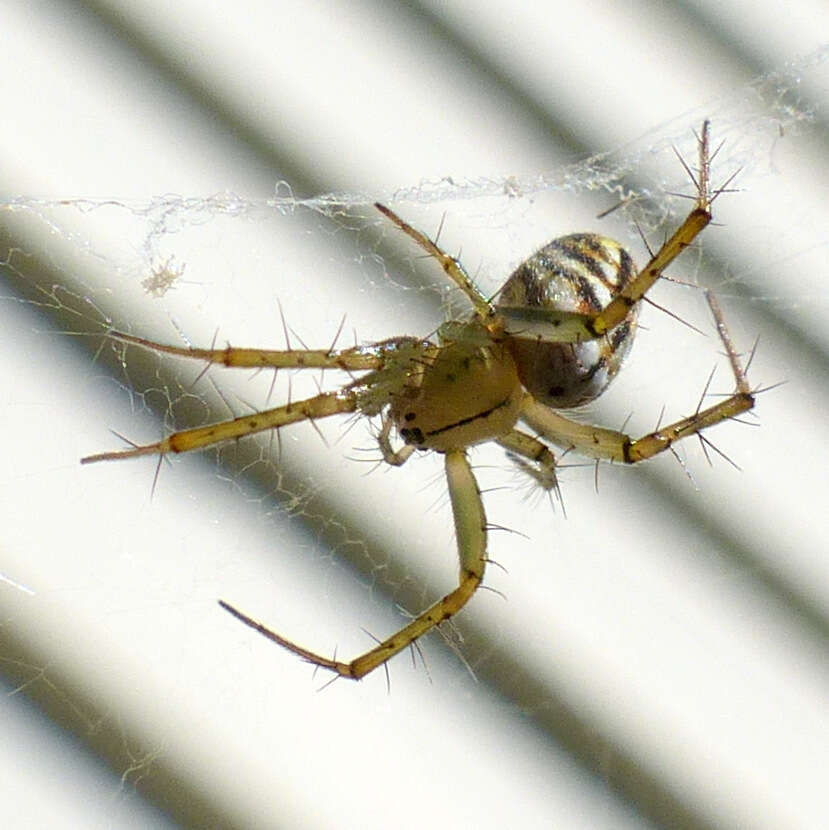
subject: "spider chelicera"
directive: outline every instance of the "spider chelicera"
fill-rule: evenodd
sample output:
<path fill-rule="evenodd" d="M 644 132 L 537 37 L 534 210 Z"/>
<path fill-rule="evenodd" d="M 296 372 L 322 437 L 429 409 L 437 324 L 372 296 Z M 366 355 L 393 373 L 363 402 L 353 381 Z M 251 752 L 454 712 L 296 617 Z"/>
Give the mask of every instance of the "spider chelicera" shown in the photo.
<path fill-rule="evenodd" d="M 676 442 L 752 409 L 755 400 L 714 296 L 706 295 L 735 379 L 735 392 L 718 403 L 635 440 L 619 431 L 588 425 L 564 417 L 557 410 L 578 406 L 598 397 L 617 373 L 633 339 L 639 303 L 666 268 L 711 221 L 711 204 L 722 189 L 711 193 L 709 181 L 709 125 L 706 120 L 699 136 L 699 168 L 696 176 L 685 166 L 697 189 L 695 205 L 682 224 L 638 274 L 628 253 L 614 240 L 587 232 L 554 239 L 515 269 L 493 302 L 477 289 L 458 260 L 442 251 L 434 242 L 380 203 L 375 207 L 436 260 L 474 307 L 468 320 L 445 322 L 438 330 L 437 342 L 407 336 L 341 350 L 268 350 L 244 348 L 202 349 L 168 346 L 114 331 L 110 337 L 157 351 L 233 367 L 313 369 L 334 369 L 363 374 L 338 390 L 216 424 L 175 432 L 158 443 L 85 457 L 83 463 L 189 451 L 301 421 L 354 412 L 381 418 L 379 442 L 385 462 L 401 466 L 417 449 L 443 453 L 461 568 L 457 587 L 394 634 L 349 663 L 325 657 L 293 643 L 222 600 L 219 604 L 242 622 L 293 653 L 340 676 L 358 680 L 458 612 L 482 584 L 487 558 L 487 527 L 482 500 L 465 451 L 471 446 L 495 440 L 547 490 L 556 488 L 555 457 L 546 442 L 599 459 L 634 464 L 671 448 Z M 405 444 L 396 451 L 390 439 L 393 428 Z M 515 427 L 519 420 L 531 428 L 534 436 Z"/>

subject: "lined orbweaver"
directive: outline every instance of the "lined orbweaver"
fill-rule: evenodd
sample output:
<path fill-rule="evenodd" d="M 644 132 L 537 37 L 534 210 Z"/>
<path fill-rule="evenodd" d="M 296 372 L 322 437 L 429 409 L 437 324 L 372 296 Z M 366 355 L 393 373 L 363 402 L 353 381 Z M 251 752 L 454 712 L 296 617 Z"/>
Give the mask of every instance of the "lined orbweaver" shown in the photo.
<path fill-rule="evenodd" d="M 637 439 L 618 431 L 578 423 L 555 411 L 580 405 L 599 396 L 618 372 L 634 335 L 639 303 L 666 268 L 711 221 L 711 202 L 722 190 L 711 193 L 709 183 L 709 123 L 704 122 L 699 138 L 699 168 L 696 176 L 685 166 L 697 190 L 695 205 L 682 224 L 637 274 L 629 254 L 615 241 L 588 232 L 554 239 L 521 264 L 505 283 L 495 304 L 477 289 L 459 262 L 382 204 L 375 207 L 439 263 L 474 308 L 468 320 L 445 322 L 438 330 L 437 342 L 407 336 L 341 350 L 198 349 L 168 346 L 114 331 L 112 338 L 161 352 L 233 367 L 331 369 L 363 374 L 338 390 L 216 424 L 175 432 L 158 443 L 85 457 L 81 463 L 190 451 L 301 421 L 354 412 L 381 418 L 379 442 L 385 462 L 401 466 L 417 449 L 443 453 L 460 563 L 459 585 L 392 636 L 349 663 L 325 657 L 292 643 L 221 599 L 220 605 L 243 623 L 307 661 L 344 677 L 360 679 L 459 611 L 481 585 L 487 560 L 487 531 L 482 500 L 466 454 L 467 447 L 495 440 L 547 489 L 556 487 L 554 454 L 544 441 L 597 458 L 632 464 L 669 449 L 678 441 L 752 409 L 755 400 L 715 299 L 706 294 L 735 379 L 735 392 L 720 402 Z M 393 427 L 405 444 L 394 451 L 390 438 Z M 529 426 L 538 437 L 515 428 L 520 420 Z"/>

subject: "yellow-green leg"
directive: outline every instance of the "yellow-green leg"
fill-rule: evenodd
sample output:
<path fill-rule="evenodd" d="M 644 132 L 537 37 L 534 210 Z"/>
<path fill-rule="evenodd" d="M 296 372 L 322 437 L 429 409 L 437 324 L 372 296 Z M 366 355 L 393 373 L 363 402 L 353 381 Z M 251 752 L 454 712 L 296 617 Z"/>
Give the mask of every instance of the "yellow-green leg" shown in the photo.
<path fill-rule="evenodd" d="M 351 679 L 359 679 L 380 666 L 428 632 L 459 612 L 476 591 L 483 578 L 486 559 L 486 520 L 477 484 L 464 451 L 458 450 L 445 453 L 445 467 L 453 513 L 460 564 L 459 584 L 457 588 L 438 601 L 402 629 L 366 653 L 347 663 L 324 657 L 295 644 L 256 621 L 223 600 L 219 604 L 239 620 L 274 642 L 315 665 Z"/>
<path fill-rule="evenodd" d="M 356 395 L 352 393 L 327 393 L 312 398 L 244 416 L 231 420 L 176 432 L 159 442 L 123 450 L 97 454 L 80 459 L 82 464 L 121 459 L 142 455 L 189 452 L 212 445 L 305 420 L 312 420 L 336 414 L 356 411 L 357 405 Z"/>

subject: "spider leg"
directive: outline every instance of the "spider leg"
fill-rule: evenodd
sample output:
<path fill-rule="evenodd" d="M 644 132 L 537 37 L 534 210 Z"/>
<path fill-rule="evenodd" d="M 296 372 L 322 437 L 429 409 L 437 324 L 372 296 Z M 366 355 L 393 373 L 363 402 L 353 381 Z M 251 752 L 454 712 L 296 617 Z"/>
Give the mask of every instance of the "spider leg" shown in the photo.
<path fill-rule="evenodd" d="M 274 429 L 304 420 L 312 420 L 340 413 L 352 412 L 357 409 L 357 395 L 352 392 L 325 393 L 301 401 L 239 417 L 235 419 L 172 433 L 160 442 L 129 449 L 98 454 L 81 459 L 82 464 L 121 459 L 142 455 L 188 452 L 255 433 Z"/>
<path fill-rule="evenodd" d="M 522 405 L 521 418 L 547 439 L 559 446 L 571 447 L 586 455 L 618 462 L 632 464 L 652 457 L 668 449 L 677 442 L 723 421 L 735 418 L 754 407 L 754 397 L 749 393 L 736 393 L 719 403 L 637 439 L 619 431 L 583 424 L 569 419 L 538 403 L 529 394 Z"/>
<path fill-rule="evenodd" d="M 118 341 L 136 345 L 158 352 L 207 361 L 208 363 L 240 368 L 283 368 L 338 369 L 348 371 L 375 369 L 381 367 L 384 361 L 384 343 L 371 346 L 360 346 L 342 350 L 271 350 L 234 347 L 229 345 L 222 349 L 204 349 L 166 345 L 114 330 L 107 333 L 108 337 Z"/>
<path fill-rule="evenodd" d="M 636 463 L 669 449 L 676 442 L 726 420 L 732 419 L 753 408 L 755 400 L 725 324 L 719 304 L 713 294 L 705 292 L 720 337 L 726 351 L 735 381 L 735 391 L 731 396 L 706 409 L 699 409 L 693 414 L 635 440 L 622 432 L 589 425 L 570 420 L 536 401 L 528 393 L 522 401 L 521 418 L 547 439 L 560 446 L 573 447 L 587 455 L 624 463 Z"/>
<path fill-rule="evenodd" d="M 682 252 L 711 221 L 711 205 L 712 199 L 709 182 L 709 120 L 703 122 L 699 142 L 699 166 L 697 178 L 685 167 L 698 189 L 696 205 L 673 235 L 665 242 L 642 270 L 593 320 L 589 327 L 595 337 L 600 337 L 620 323 L 626 316 L 631 306 L 640 300 L 658 279 L 671 262 Z"/>
<path fill-rule="evenodd" d="M 549 491 L 554 489 L 558 495 L 559 489 L 555 470 L 556 462 L 554 454 L 543 442 L 517 429 L 513 430 L 495 441 L 506 450 L 512 460 L 544 489 Z"/>
<path fill-rule="evenodd" d="M 242 622 L 277 644 L 315 665 L 351 679 L 361 678 L 413 643 L 420 637 L 457 613 L 475 593 L 483 578 L 486 559 L 486 520 L 479 490 L 464 451 L 456 450 L 445 453 L 445 466 L 454 519 L 460 565 L 459 584 L 457 588 L 438 601 L 399 631 L 366 653 L 347 663 L 319 655 L 293 643 L 240 611 L 224 601 L 219 601 L 222 607 Z"/>
<path fill-rule="evenodd" d="M 597 316 L 536 305 L 513 306 L 498 304 L 497 311 L 506 334 L 521 338 L 535 337 L 546 342 L 578 343 L 604 336 L 624 320 L 633 306 L 642 299 L 670 264 L 696 237 L 711 222 L 711 204 L 721 189 L 712 195 L 710 187 L 709 121 L 704 121 L 699 139 L 699 166 L 697 176 L 683 163 L 697 189 L 696 205 L 680 226 L 652 257 L 647 264 Z"/>
<path fill-rule="evenodd" d="M 446 274 L 466 295 L 472 304 L 479 318 L 483 321 L 487 321 L 495 317 L 495 310 L 491 302 L 479 291 L 458 260 L 445 252 L 423 233 L 410 225 L 389 208 L 379 203 L 375 203 L 375 207 L 430 255 L 438 261 Z"/>

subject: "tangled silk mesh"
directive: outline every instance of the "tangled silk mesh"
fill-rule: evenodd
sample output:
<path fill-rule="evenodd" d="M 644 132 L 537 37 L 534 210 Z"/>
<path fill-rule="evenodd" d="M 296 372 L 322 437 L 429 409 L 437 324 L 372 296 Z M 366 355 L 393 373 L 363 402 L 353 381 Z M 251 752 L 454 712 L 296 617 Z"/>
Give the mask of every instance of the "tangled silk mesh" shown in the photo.
<path fill-rule="evenodd" d="M 398 334 L 425 333 L 463 305 L 436 277 L 421 284 L 419 252 L 406 248 L 372 207 L 375 200 L 390 203 L 411 223 L 432 232 L 443 220 L 455 225 L 461 241 L 500 234 L 501 244 L 464 260 L 470 272 L 494 287 L 549 229 L 543 231 L 545 207 L 559 199 L 575 200 L 590 215 L 606 214 L 624 244 L 636 244 L 640 234 L 656 240 L 687 211 L 693 186 L 676 155 L 694 165 L 697 130 L 705 117 L 712 120 L 715 147 L 722 143 L 711 168 L 714 186 L 740 170 L 737 186 L 752 187 L 774 172 L 776 150 L 782 139 L 807 130 L 818 114 L 803 91 L 825 74 L 827 47 L 797 63 L 763 76 L 736 93 L 653 130 L 634 143 L 537 176 L 427 181 L 385 193 L 334 193 L 299 199 L 281 182 L 272 198 L 256 201 L 225 192 L 206 197 L 166 195 L 144 202 L 116 198 L 47 200 L 21 196 L 0 205 L 22 223 L 20 236 L 32 242 L 9 249 L 3 264 L 25 284 L 15 301 L 33 304 L 52 319 L 58 332 L 87 341 L 113 328 L 168 342 L 208 346 L 218 327 L 234 329 L 233 313 L 252 314 L 250 302 L 242 312 L 234 312 L 228 298 L 244 292 L 246 261 L 235 262 L 234 248 L 243 249 L 245 233 L 264 222 L 284 226 L 288 235 L 311 235 L 334 271 L 347 265 L 362 282 L 346 288 L 354 303 L 330 300 L 323 329 L 299 332 L 309 347 L 333 343 L 341 313 L 369 300 L 369 293 L 392 290 L 388 322 L 368 331 L 357 324 L 360 339 L 377 339 Z M 391 559 L 383 544 L 366 544 L 363 530 L 354 530 L 342 505 L 330 502 L 330 472 L 301 462 L 281 434 L 224 446 L 205 454 L 228 489 L 259 505 L 262 518 L 294 516 L 310 529 L 315 554 L 330 558 L 332 568 L 351 561 L 370 590 L 378 582 L 393 601 L 413 610 L 423 606 L 438 582 Z M 115 374 L 114 394 L 128 396 L 134 412 L 161 415 L 164 432 L 217 420 L 274 401 L 314 394 L 323 379 L 289 374 L 256 379 L 258 386 L 208 376 L 195 383 L 201 369 L 96 337 L 96 360 Z M 719 274 L 715 288 L 745 303 L 769 304 L 794 310 L 807 298 L 797 288 L 768 290 L 766 283 Z M 274 288 L 272 296 L 286 300 L 284 321 L 270 301 L 274 337 L 242 344 L 275 348 L 304 343 L 290 328 L 294 315 L 285 289 Z M 371 433 L 350 426 L 322 428 L 327 442 L 346 445 L 346 455 L 370 459 Z M 221 284 L 204 281 L 206 259 L 218 260 L 227 280 Z M 276 272 L 283 266 L 261 255 L 258 265 Z M 346 346 L 353 339 L 350 323 L 341 337 Z M 808 300 L 826 304 L 826 291 Z"/>
<path fill-rule="evenodd" d="M 186 227 L 209 223 L 216 217 L 253 218 L 307 211 L 333 219 L 349 229 L 358 229 L 360 212 L 375 203 L 456 206 L 456 202 L 490 200 L 493 206 L 507 200 L 531 200 L 549 192 L 601 192 L 606 206 L 616 205 L 645 231 L 661 227 L 678 206 L 665 200 L 666 194 L 687 190 L 687 177 L 675 162 L 675 152 L 693 159 L 695 140 L 690 131 L 707 118 L 714 123 L 718 142 L 723 142 L 714 170 L 738 171 L 751 180 L 774 171 L 773 155 L 776 142 L 786 134 L 796 133 L 821 115 L 807 92 L 819 87 L 824 74 L 829 47 L 823 46 L 812 54 L 759 77 L 731 95 L 716 100 L 652 130 L 634 142 L 569 165 L 529 177 L 508 176 L 457 180 L 450 176 L 382 193 L 329 193 L 309 198 L 295 198 L 288 182 L 277 183 L 272 199 L 252 200 L 227 192 L 204 197 L 169 194 L 144 202 L 113 198 L 40 199 L 22 195 L 0 204 L 0 209 L 37 214 L 52 234 L 58 235 L 89 256 L 101 256 L 73 223 L 63 218 L 73 212 L 87 215 L 114 210 L 127 215 L 133 241 L 143 260 L 145 290 L 158 297 L 175 284 L 184 266 L 173 255 L 163 255 L 164 244 Z"/>

